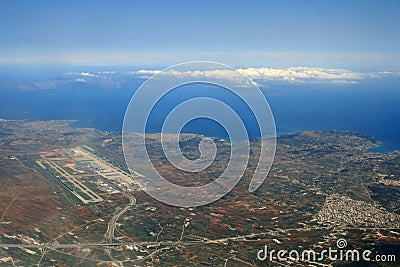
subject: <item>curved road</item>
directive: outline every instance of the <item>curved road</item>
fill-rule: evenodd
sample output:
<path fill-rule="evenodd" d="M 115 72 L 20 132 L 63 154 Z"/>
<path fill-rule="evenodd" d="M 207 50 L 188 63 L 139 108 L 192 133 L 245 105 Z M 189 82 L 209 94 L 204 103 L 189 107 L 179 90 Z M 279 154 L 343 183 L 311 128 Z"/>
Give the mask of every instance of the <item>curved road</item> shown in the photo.
<path fill-rule="evenodd" d="M 110 220 L 108 224 L 108 227 L 106 233 L 104 234 L 105 238 L 105 244 L 112 244 L 114 240 L 115 237 L 114 232 L 115 234 L 116 223 L 120 217 L 122 215 L 129 210 L 132 206 L 136 205 L 136 198 L 132 195 L 128 193 L 121 191 L 120 192 L 126 197 L 129 199 L 129 203 L 125 205 L 123 209 L 118 212 L 119 211 L 116 211 Z M 106 248 L 106 252 L 110 258 L 111 260 L 115 261 L 113 257 L 112 256 L 111 250 L 111 246 L 107 246 Z"/>

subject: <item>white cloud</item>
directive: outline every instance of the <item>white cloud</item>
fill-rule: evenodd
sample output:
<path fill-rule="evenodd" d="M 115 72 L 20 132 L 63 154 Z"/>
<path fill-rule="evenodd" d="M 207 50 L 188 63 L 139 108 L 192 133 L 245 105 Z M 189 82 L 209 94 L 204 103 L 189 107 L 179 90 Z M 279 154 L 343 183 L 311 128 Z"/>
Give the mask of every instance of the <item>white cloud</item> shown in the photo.
<path fill-rule="evenodd" d="M 331 69 L 321 68 L 299 67 L 294 67 L 290 68 L 283 69 L 263 68 L 257 68 L 239 69 L 239 71 L 251 78 L 255 78 L 270 80 L 287 80 L 291 81 L 302 80 L 356 80 L 363 78 L 362 74 L 354 72 L 344 69 Z"/>
<path fill-rule="evenodd" d="M 321 82 L 344 83 L 355 83 L 359 80 L 365 78 L 366 74 L 355 72 L 349 70 L 343 69 L 315 68 L 304 67 L 293 67 L 289 68 L 242 68 L 237 70 L 257 82 L 269 81 L 273 80 L 277 81 L 300 82 Z M 238 76 L 234 70 L 226 69 L 217 69 L 215 70 L 207 70 L 203 71 L 201 70 L 183 71 L 169 70 L 162 72 L 159 70 L 139 70 L 133 73 L 140 75 L 145 74 L 157 74 L 180 77 L 206 78 L 211 77 L 219 79 L 233 79 Z"/>
<path fill-rule="evenodd" d="M 147 75 L 152 75 L 157 74 L 161 72 L 161 70 L 148 70 L 142 69 L 144 70 L 140 70 L 133 72 L 134 74 Z"/>
<path fill-rule="evenodd" d="M 80 74 L 81 76 L 90 77 L 94 77 L 95 75 L 88 72 L 81 72 Z"/>
<path fill-rule="evenodd" d="M 113 71 L 98 71 L 97 74 L 114 74 L 117 72 Z"/>
<path fill-rule="evenodd" d="M 67 72 L 63 74 L 66 75 L 71 75 L 78 76 L 89 77 L 93 77 L 97 76 L 93 74 L 88 72 Z"/>

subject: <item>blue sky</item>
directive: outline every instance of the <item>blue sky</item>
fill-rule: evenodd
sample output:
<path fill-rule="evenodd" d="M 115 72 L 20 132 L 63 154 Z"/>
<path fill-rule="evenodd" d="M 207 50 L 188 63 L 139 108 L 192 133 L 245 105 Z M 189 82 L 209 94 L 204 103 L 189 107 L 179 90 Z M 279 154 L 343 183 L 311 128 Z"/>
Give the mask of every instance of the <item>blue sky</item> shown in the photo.
<path fill-rule="evenodd" d="M 156 66 L 173 64 L 189 60 L 211 60 L 238 66 L 306 66 L 368 68 L 399 70 L 400 54 L 400 1 L 302 1 L 298 0 L 256 1 L 3 1 L 0 5 L 0 64 L 48 64 Z"/>

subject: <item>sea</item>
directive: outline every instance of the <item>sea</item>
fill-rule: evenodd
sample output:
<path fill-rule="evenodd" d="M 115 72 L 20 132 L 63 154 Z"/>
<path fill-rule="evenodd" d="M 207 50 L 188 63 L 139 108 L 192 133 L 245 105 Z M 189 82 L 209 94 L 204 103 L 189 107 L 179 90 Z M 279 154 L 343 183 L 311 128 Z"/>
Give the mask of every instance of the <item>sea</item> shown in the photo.
<path fill-rule="evenodd" d="M 278 134 L 285 134 L 317 129 L 328 130 L 334 129 L 341 130 L 354 130 L 370 136 L 383 144 L 373 151 L 388 152 L 400 149 L 400 75 L 360 79 L 355 83 L 310 82 L 296 83 L 274 81 L 260 88 L 267 100 L 273 113 Z M 66 70 L 62 69 L 14 68 L 0 67 L 0 118 L 14 120 L 74 120 L 73 127 L 94 128 L 105 131 L 116 132 L 121 132 L 125 112 L 131 98 L 143 80 L 137 80 L 133 82 L 120 85 L 116 89 L 112 86 L 86 86 L 82 83 L 70 84 L 66 87 L 32 89 L 25 85 L 62 75 Z M 195 87 L 179 90 L 159 103 L 158 107 L 146 129 L 149 132 L 159 132 L 166 115 L 173 107 L 185 100 L 200 96 L 209 96 L 225 102 L 239 111 L 243 111 L 243 115 L 250 138 L 257 138 L 259 132 L 255 121 L 241 101 L 220 88 L 206 88 Z M 207 119 L 199 119 L 190 122 L 181 130 L 184 132 L 202 134 L 209 136 L 226 138 L 227 134 L 221 125 Z M 91 68 L 90 71 L 94 72 L 100 70 Z"/>

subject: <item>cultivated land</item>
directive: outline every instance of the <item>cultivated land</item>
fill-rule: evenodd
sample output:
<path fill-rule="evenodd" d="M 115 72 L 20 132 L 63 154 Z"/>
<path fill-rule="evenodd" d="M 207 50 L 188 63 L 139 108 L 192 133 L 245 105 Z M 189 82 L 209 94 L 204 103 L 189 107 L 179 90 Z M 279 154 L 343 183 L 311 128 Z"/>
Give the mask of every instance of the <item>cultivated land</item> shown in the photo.
<path fill-rule="evenodd" d="M 337 238 L 346 238 L 349 249 L 371 249 L 374 254 L 394 255 L 398 262 L 374 263 L 368 266 L 398 266 L 400 258 L 400 151 L 385 154 L 369 152 L 368 148 L 378 145 L 374 140 L 359 133 L 347 131 L 311 131 L 280 137 L 273 167 L 262 187 L 252 194 L 247 191 L 248 184 L 258 158 L 259 143 L 253 142 L 250 162 L 244 176 L 234 190 L 217 202 L 198 208 L 177 208 L 162 204 L 141 191 L 128 173 L 123 158 L 120 135 L 89 129 L 70 128 L 67 121 L 2 121 L 0 125 L 0 180 L 2 184 L 0 191 L 0 266 L 269 266 L 346 265 L 350 262 L 333 261 L 313 262 L 309 260 L 280 262 L 275 258 L 271 261 L 257 261 L 257 253 L 265 244 L 271 249 L 313 249 L 318 252 L 331 246 L 335 249 Z M 159 146 L 159 135 L 147 135 L 150 156 L 159 172 L 175 183 L 189 186 L 205 184 L 223 172 L 230 150 L 229 142 L 215 139 L 218 149 L 216 161 L 205 171 L 189 175 L 169 165 Z M 180 147 L 188 158 L 194 159 L 199 156 L 198 146 L 201 136 L 183 134 Z"/>

